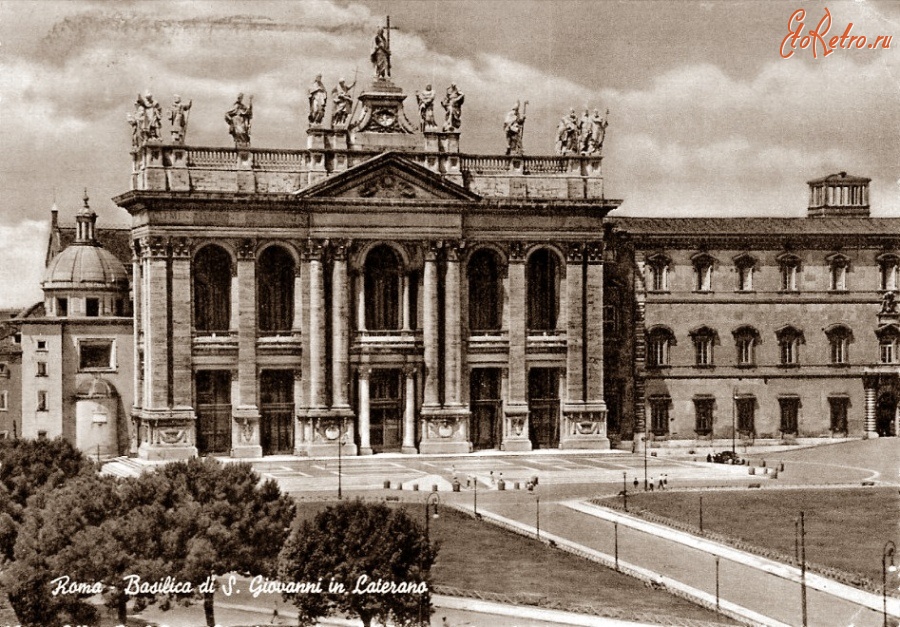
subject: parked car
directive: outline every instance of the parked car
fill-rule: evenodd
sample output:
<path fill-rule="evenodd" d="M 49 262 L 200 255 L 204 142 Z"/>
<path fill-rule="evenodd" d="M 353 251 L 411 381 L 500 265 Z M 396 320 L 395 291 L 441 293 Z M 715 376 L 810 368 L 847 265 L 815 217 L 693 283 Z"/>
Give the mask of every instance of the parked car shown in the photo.
<path fill-rule="evenodd" d="M 713 457 L 713 462 L 717 463 L 726 464 L 732 464 L 734 465 L 742 463 L 739 457 L 735 452 L 728 450 L 716 453 Z"/>

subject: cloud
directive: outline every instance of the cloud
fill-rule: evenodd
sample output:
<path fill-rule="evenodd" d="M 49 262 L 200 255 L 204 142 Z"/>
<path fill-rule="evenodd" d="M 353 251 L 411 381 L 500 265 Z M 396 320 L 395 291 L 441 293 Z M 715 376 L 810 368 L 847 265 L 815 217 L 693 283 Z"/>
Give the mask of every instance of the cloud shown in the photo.
<path fill-rule="evenodd" d="M 49 230 L 49 223 L 36 220 L 27 220 L 11 226 L 0 225 L 0 268 L 4 268 L 0 275 L 0 291 L 3 295 L 3 307 L 25 307 L 43 299 L 40 287 L 44 266 L 44 258 Z"/>

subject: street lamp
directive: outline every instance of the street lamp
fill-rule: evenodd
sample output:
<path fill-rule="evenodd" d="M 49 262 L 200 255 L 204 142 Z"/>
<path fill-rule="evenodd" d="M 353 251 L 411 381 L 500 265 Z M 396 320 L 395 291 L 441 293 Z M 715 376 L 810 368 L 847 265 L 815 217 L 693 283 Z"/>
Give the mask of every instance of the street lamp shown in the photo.
<path fill-rule="evenodd" d="M 425 515 L 425 524 L 426 540 L 430 545 L 430 525 L 429 525 L 431 516 L 438 520 L 439 516 L 439 506 L 441 502 L 440 495 L 436 492 L 431 492 L 426 498 L 424 503 L 425 507 L 424 513 Z"/>
<path fill-rule="evenodd" d="M 627 513 L 627 471 L 623 471 L 623 489 L 622 493 L 623 499 L 623 508 Z"/>
<path fill-rule="evenodd" d="M 896 544 L 892 541 L 888 541 L 884 546 L 882 558 L 883 608 L 883 627 L 888 627 L 887 598 L 887 572 L 893 573 L 897 571 L 897 567 L 895 563 Z"/>
<path fill-rule="evenodd" d="M 801 599 L 802 621 L 803 627 L 808 627 L 807 602 L 806 575 L 805 544 L 805 514 L 801 510 L 799 520 L 795 520 L 795 530 L 799 535 L 800 557 L 801 579 Z M 797 543 L 797 535 L 795 535 L 795 547 Z"/>
<path fill-rule="evenodd" d="M 345 435 L 342 429 L 340 435 L 337 439 L 338 449 L 338 500 L 342 500 L 342 449 L 345 442 Z"/>
<path fill-rule="evenodd" d="M 536 504 L 536 538 L 540 541 L 540 499 L 539 495 L 535 494 Z"/>
<path fill-rule="evenodd" d="M 477 504 L 477 489 L 478 481 L 477 476 L 473 476 L 473 485 L 474 489 L 473 498 L 473 504 L 474 514 L 478 519 Z"/>
<path fill-rule="evenodd" d="M 647 454 L 648 440 L 646 430 L 643 437 L 644 447 L 644 487 L 645 493 L 648 489 L 648 463 Z"/>

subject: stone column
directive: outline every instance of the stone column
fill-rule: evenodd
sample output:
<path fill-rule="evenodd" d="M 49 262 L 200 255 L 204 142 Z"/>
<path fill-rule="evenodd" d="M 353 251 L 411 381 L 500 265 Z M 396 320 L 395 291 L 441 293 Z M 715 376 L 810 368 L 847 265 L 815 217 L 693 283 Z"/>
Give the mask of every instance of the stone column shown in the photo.
<path fill-rule="evenodd" d="M 309 248 L 309 269 L 310 277 L 309 298 L 310 302 L 309 317 L 310 328 L 309 333 L 310 369 L 309 373 L 310 389 L 309 406 L 313 409 L 325 409 L 326 401 L 326 341 L 325 334 L 326 330 L 324 292 L 324 272 L 323 267 L 324 247 L 322 242 L 310 241 Z"/>
<path fill-rule="evenodd" d="M 143 390 L 143 384 L 141 370 L 142 315 L 143 311 L 143 281 L 142 272 L 143 268 L 141 257 L 143 253 L 137 241 L 132 241 L 132 272 L 133 330 L 133 407 L 129 409 L 133 413 L 142 406 Z"/>
<path fill-rule="evenodd" d="M 457 407 L 461 405 L 460 395 L 461 363 L 460 265 L 461 246 L 458 242 L 446 246 L 447 258 L 445 280 L 445 301 L 444 305 L 445 313 L 444 319 L 445 323 L 444 370 L 445 374 L 444 401 L 445 407 Z"/>
<path fill-rule="evenodd" d="M 238 266 L 236 263 L 232 269 L 231 292 L 230 291 L 231 303 L 229 326 L 230 331 L 237 331 L 240 323 L 240 285 L 238 275 Z"/>
<path fill-rule="evenodd" d="M 311 401 L 311 391 L 309 377 L 311 370 L 311 348 L 310 344 L 311 336 L 311 327 L 309 323 L 310 307 L 310 280 L 310 267 L 308 250 L 304 247 L 301 253 L 301 258 L 299 268 L 299 282 L 302 295 L 300 306 L 302 351 L 301 358 L 301 385 L 302 389 L 301 400 L 295 401 L 298 405 L 298 415 L 303 415 L 303 420 L 307 420 L 307 416 Z"/>
<path fill-rule="evenodd" d="M 509 350 L 507 394 L 504 411 L 504 439 L 501 445 L 502 450 L 528 451 L 533 447 L 528 437 L 527 373 L 526 362 L 526 293 L 525 260 L 526 245 L 520 242 L 512 242 L 509 246 L 508 282 L 509 288 Z"/>
<path fill-rule="evenodd" d="M 603 246 L 602 242 L 591 242 L 586 245 L 586 284 L 585 291 L 586 363 L 587 385 L 585 393 L 587 403 L 596 407 L 596 411 L 605 412 L 604 391 L 604 361 L 603 316 L 604 290 Z"/>
<path fill-rule="evenodd" d="M 260 417 L 258 406 L 257 340 L 258 335 L 257 314 L 256 257 L 256 242 L 252 240 L 243 240 L 237 248 L 238 319 L 237 323 L 238 335 L 238 362 L 239 404 L 232 406 L 234 422 L 232 433 L 232 457 L 261 457 L 262 453 L 259 425 Z"/>
<path fill-rule="evenodd" d="M 332 404 L 333 409 L 350 414 L 349 400 L 350 377 L 349 362 L 349 298 L 350 288 L 348 284 L 347 261 L 347 242 L 334 242 L 332 250 L 333 255 L 332 284 Z"/>
<path fill-rule="evenodd" d="M 365 296 L 365 281 L 364 272 L 362 269 L 355 275 L 356 291 L 356 304 L 357 330 L 362 332 L 366 330 L 366 320 L 365 313 L 366 309 Z"/>
<path fill-rule="evenodd" d="M 292 331 L 302 333 L 304 322 L 303 309 L 304 301 L 303 294 L 304 290 L 302 268 L 302 262 L 295 267 L 293 309 Z"/>
<path fill-rule="evenodd" d="M 878 383 L 878 376 L 874 374 L 865 374 L 863 378 L 865 397 L 865 413 L 864 438 L 878 438 L 877 425 L 877 406 L 876 402 Z"/>
<path fill-rule="evenodd" d="M 572 243 L 568 245 L 566 276 L 565 282 L 568 318 L 566 322 L 567 351 L 566 372 L 566 388 L 565 405 L 570 406 L 583 404 L 585 400 L 584 378 L 586 378 L 584 332 L 585 315 L 583 294 L 584 288 L 584 243 Z"/>
<path fill-rule="evenodd" d="M 410 287 L 411 275 L 407 268 L 407 273 L 401 277 L 402 285 L 401 284 L 402 294 L 402 308 L 401 312 L 402 316 L 402 330 L 407 331 L 411 330 L 411 315 L 410 292 Z"/>
<path fill-rule="evenodd" d="M 415 434 L 416 400 L 415 396 L 416 388 L 415 386 L 416 368 L 412 366 L 408 366 L 404 369 L 405 379 L 405 405 L 403 425 L 403 438 L 402 453 L 414 454 L 417 452 L 415 444 Z"/>
<path fill-rule="evenodd" d="M 371 370 L 370 368 L 360 368 L 358 372 L 358 423 L 359 429 L 360 451 L 360 455 L 370 455 L 373 453 L 370 442 L 370 404 L 369 381 Z"/>
<path fill-rule="evenodd" d="M 435 242 L 430 242 L 425 250 L 423 320 L 424 362 L 425 366 L 424 401 L 424 409 L 434 409 L 440 406 L 439 393 L 439 353 L 438 314 L 438 271 L 437 267 L 438 247 Z"/>
<path fill-rule="evenodd" d="M 191 282 L 191 242 L 183 237 L 173 241 L 171 246 L 172 260 L 171 264 L 172 320 L 172 340 L 173 406 L 190 409 L 192 405 L 192 313 L 191 309 L 192 301 L 190 297 L 192 287 Z"/>
<path fill-rule="evenodd" d="M 293 386 L 294 402 L 294 437 L 293 450 L 296 455 L 306 454 L 306 446 L 309 442 L 311 438 L 311 433 L 302 408 L 305 408 L 302 372 L 299 370 L 294 370 L 294 382 Z"/>

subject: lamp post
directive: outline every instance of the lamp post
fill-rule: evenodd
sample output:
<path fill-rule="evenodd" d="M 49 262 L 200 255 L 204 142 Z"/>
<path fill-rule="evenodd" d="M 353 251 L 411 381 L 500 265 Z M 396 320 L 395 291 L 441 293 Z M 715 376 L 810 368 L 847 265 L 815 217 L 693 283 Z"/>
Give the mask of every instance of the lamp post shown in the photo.
<path fill-rule="evenodd" d="M 895 561 L 896 546 L 893 541 L 889 541 L 884 545 L 882 559 L 882 574 L 883 618 L 883 627 L 888 627 L 887 598 L 887 573 L 890 572 L 892 573 L 897 571 L 897 567 Z"/>
<path fill-rule="evenodd" d="M 619 558 L 618 535 L 618 522 L 614 521 L 614 547 L 615 569 L 618 573 L 619 570 Z"/>
<path fill-rule="evenodd" d="M 425 533 L 426 539 L 426 543 L 430 549 L 430 520 L 432 516 L 436 519 L 439 518 L 439 506 L 441 502 L 440 495 L 436 492 L 429 493 L 424 502 Z M 424 597 L 420 597 L 419 606 L 419 625 L 430 624 L 430 617 L 427 624 L 424 620 L 425 611 L 424 604 Z"/>
<path fill-rule="evenodd" d="M 473 498 L 473 507 L 474 513 L 476 517 L 478 516 L 477 507 L 477 489 L 478 481 L 477 477 L 473 476 L 473 485 L 474 489 Z"/>
<path fill-rule="evenodd" d="M 540 541 L 540 499 L 539 495 L 535 494 L 536 504 L 536 538 Z"/>
<path fill-rule="evenodd" d="M 805 546 L 805 515 L 802 510 L 798 520 L 795 520 L 795 547 L 799 536 L 800 556 L 801 582 L 801 597 L 802 627 L 808 627 L 807 600 L 806 577 Z"/>
<path fill-rule="evenodd" d="M 716 589 L 716 611 L 718 615 L 720 611 L 720 557 L 716 555 L 715 561 L 716 569 L 715 567 Z"/>
<path fill-rule="evenodd" d="M 345 440 L 345 436 L 341 427 L 341 432 L 339 437 L 337 438 L 338 450 L 338 500 L 342 500 L 342 450 Z"/>
<path fill-rule="evenodd" d="M 737 396 L 736 392 L 733 392 L 733 396 L 732 427 L 732 451 L 733 455 L 736 455 L 736 424 L 737 402 Z"/>
<path fill-rule="evenodd" d="M 623 508 L 627 513 L 627 471 L 623 471 L 623 489 L 622 493 L 623 499 Z"/>
<path fill-rule="evenodd" d="M 644 447 L 644 488 L 645 492 L 648 491 L 648 465 L 647 452 L 648 442 L 646 430 L 643 437 Z"/>
<path fill-rule="evenodd" d="M 702 494 L 699 498 L 699 528 L 702 535 L 703 532 L 703 499 Z"/>

